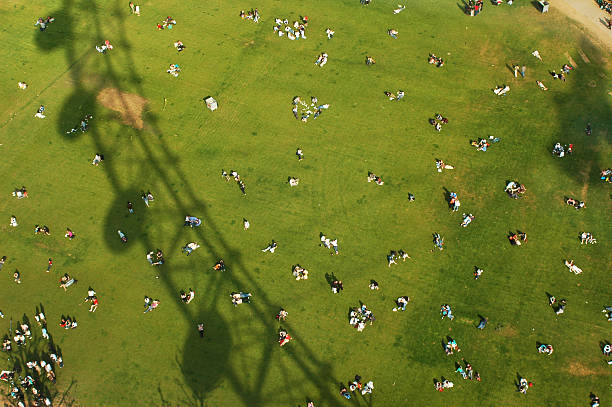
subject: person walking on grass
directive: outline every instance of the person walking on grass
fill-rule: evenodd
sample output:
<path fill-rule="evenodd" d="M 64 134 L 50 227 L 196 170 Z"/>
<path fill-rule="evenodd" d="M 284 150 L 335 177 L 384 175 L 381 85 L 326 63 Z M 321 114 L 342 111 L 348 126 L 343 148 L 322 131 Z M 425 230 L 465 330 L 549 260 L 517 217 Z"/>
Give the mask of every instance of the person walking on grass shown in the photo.
<path fill-rule="evenodd" d="M 132 214 L 134 213 L 133 204 L 131 201 L 128 201 L 127 204 L 127 208 L 129 213 Z"/>
<path fill-rule="evenodd" d="M 48 266 L 46 271 L 47 273 L 50 272 L 51 269 L 53 265 L 53 262 L 52 258 L 49 258 L 48 261 Z"/>
<path fill-rule="evenodd" d="M 14 279 L 14 281 L 18 284 L 22 283 L 21 282 L 20 276 L 20 272 L 16 269 L 13 275 Z"/>

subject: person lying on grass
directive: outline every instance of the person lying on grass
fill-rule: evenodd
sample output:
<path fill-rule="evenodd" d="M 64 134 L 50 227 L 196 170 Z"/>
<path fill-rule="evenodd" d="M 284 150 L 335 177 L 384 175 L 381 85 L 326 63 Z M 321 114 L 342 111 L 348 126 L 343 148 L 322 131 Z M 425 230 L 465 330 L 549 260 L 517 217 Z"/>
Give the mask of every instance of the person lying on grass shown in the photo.
<path fill-rule="evenodd" d="M 246 303 L 250 303 L 251 298 L 252 294 L 248 293 L 240 292 L 235 292 L 230 295 L 232 299 L 232 303 L 236 306 L 240 304 Z"/>
<path fill-rule="evenodd" d="M 60 287 L 64 289 L 64 291 L 67 291 L 67 287 L 68 287 L 76 283 L 77 281 L 68 274 L 67 273 L 63 275 L 60 280 Z"/>
<path fill-rule="evenodd" d="M 377 185 L 382 186 L 384 183 L 382 179 L 378 176 L 375 174 L 371 172 L 368 172 L 367 182 L 375 182 Z"/>

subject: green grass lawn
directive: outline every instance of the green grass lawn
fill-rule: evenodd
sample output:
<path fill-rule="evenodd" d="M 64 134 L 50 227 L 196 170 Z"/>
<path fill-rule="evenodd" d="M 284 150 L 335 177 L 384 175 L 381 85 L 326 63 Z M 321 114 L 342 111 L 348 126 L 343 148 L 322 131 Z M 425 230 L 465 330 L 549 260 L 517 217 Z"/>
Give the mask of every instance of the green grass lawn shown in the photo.
<path fill-rule="evenodd" d="M 56 0 L 41 2 L 5 1 L 0 7 L 5 68 L 0 76 L 0 254 L 9 258 L 0 275 L 0 333 L 42 303 L 54 341 L 62 350 L 65 367 L 59 371 L 56 404 L 91 406 L 304 406 L 309 398 L 318 406 L 364 405 L 375 406 L 587 406 L 590 392 L 609 398 L 610 371 L 599 345 L 612 337 L 601 308 L 612 303 L 610 280 L 611 188 L 599 180 L 599 171 L 610 166 L 611 80 L 610 54 L 593 45 L 583 31 L 553 9 L 543 16 L 526 0 L 498 7 L 487 5 L 479 16 L 470 19 L 454 1 L 411 2 L 398 16 L 391 13 L 397 2 L 377 0 L 365 8 L 356 1 L 143 1 L 140 18 L 129 14 L 128 2 Z M 96 96 L 107 87 L 145 98 L 142 131 L 125 124 L 120 114 L 101 105 Z M 293 19 L 309 15 L 306 40 L 292 41 L 273 35 L 274 17 Z M 293 119 L 291 100 L 298 95 L 332 105 L 318 118 L 305 124 Z M 374 395 L 344 400 L 337 390 L 356 374 L 375 383 Z M 348 325 L 347 314 L 362 301 L 374 312 L 377 321 L 360 333 Z M 483 377 L 480 383 L 462 380 L 453 367 L 464 356 Z M 281 349 L 276 342 L 279 326 L 274 317 L 282 306 L 290 315 L 282 325 L 295 339 Z M 503 191 L 507 180 L 518 180 L 528 188 L 524 199 L 509 200 Z M 560 69 L 570 56 L 578 65 L 565 82 L 554 81 L 547 71 Z M 247 196 L 220 176 L 222 169 L 238 171 L 246 184 Z M 319 244 L 320 232 L 339 239 L 340 256 L 331 256 Z M 403 247 L 413 258 L 388 269 L 385 254 Z M 155 269 L 145 260 L 147 250 L 163 248 L 167 263 Z M 547 292 L 568 301 L 566 313 L 557 317 L 548 305 Z M 502 138 L 486 152 L 475 151 L 469 140 L 491 136 Z M 554 143 L 574 143 L 574 155 L 561 159 L 550 156 Z M 88 112 L 94 115 L 88 133 L 64 134 Z M 90 285 L 97 291 L 101 306 L 92 314 L 82 302 Z M 457 340 L 463 352 L 446 357 L 440 343 L 448 334 Z M 528 244 L 511 248 L 506 235 L 517 228 L 528 233 Z M 459 213 L 448 211 L 444 190 L 457 191 L 463 204 Z M 232 291 L 252 292 L 253 302 L 235 308 L 228 297 Z M 263 19 L 257 24 L 239 19 L 239 10 L 258 7 Z M 426 121 L 438 111 L 451 120 L 439 134 Z M 525 397 L 515 391 L 517 373 L 536 383 Z M 80 328 L 66 332 L 57 325 L 62 314 L 75 315 Z M 456 384 L 451 391 L 435 393 L 432 379 L 444 376 Z M 311 272 L 308 281 L 294 281 L 290 267 L 298 262 Z M 325 278 L 332 273 L 344 282 L 344 292 L 333 296 Z M 144 295 L 162 300 L 156 312 L 142 314 Z M 566 195 L 586 201 L 587 209 L 578 212 L 562 203 Z M 79 280 L 65 293 L 56 283 L 64 272 Z M 411 296 L 406 313 L 391 312 L 396 297 Z M 171 30 L 156 31 L 155 25 L 170 14 L 179 23 Z M 196 298 L 189 306 L 179 302 L 179 290 L 195 288 Z M 57 18 L 44 33 L 33 26 L 39 15 Z M 600 242 L 581 247 L 577 234 L 590 230 Z M 445 236 L 446 250 L 431 252 L 433 232 Z M 199 216 L 204 224 L 195 230 L 182 226 L 185 215 Z M 514 79 L 508 64 L 527 65 L 527 78 Z M 439 307 L 451 303 L 456 320 L 440 320 Z M 404 101 L 391 103 L 382 92 L 404 89 Z M 536 342 L 554 344 L 552 357 L 537 354 Z M 217 112 L 207 110 L 201 98 L 212 95 L 220 102 Z M 446 59 L 440 70 L 426 62 L 430 51 Z M 576 277 L 562 264 L 572 258 L 585 272 Z M 30 198 L 17 201 L 9 193 L 25 184 Z M 436 157 L 456 166 L 453 171 L 435 172 Z M 116 48 L 102 56 L 94 49 L 108 38 Z M 202 246 L 190 256 L 182 254 L 180 248 L 193 240 Z M 384 187 L 365 182 L 369 170 L 384 178 Z M 490 90 L 505 83 L 512 88 L 506 97 L 496 97 Z M 462 210 L 477 216 L 468 228 L 460 228 Z M 34 224 L 49 225 L 52 236 L 33 235 Z M 139 195 L 151 189 L 156 201 L 147 209 Z M 318 69 L 313 63 L 321 52 L 329 53 L 328 65 Z M 172 62 L 183 70 L 177 79 L 164 72 Z M 275 254 L 260 252 L 273 238 L 280 246 Z M 217 273 L 211 267 L 222 257 L 229 271 Z M 46 105 L 46 120 L 32 118 L 40 104 Z M 480 314 L 490 318 L 486 330 L 476 330 Z M 98 151 L 106 156 L 99 168 L 90 164 Z M 286 182 L 289 176 L 300 177 L 300 186 L 291 189 Z M 127 96 L 116 102 L 137 115 Z M 187 47 L 180 55 L 171 44 L 180 39 Z M 78 236 L 72 242 L 62 236 L 67 226 Z M 473 280 L 474 265 L 486 270 L 480 280 Z M 205 322 L 206 338 L 200 339 L 195 325 Z M 367 289 L 371 278 L 381 284 L 378 293 Z M 14 269 L 21 271 L 22 284 L 11 281 Z M 385 34 L 392 27 L 400 31 L 397 41 Z M 44 273 L 49 256 L 55 261 L 51 274 Z M 294 156 L 299 145 L 306 155 L 301 163 Z M 593 123 L 593 136 L 583 134 L 587 121 Z M 127 245 L 118 240 L 118 228 L 128 235 Z M 366 54 L 376 58 L 375 66 L 364 65 Z M 327 26 L 337 31 L 332 41 L 325 36 Z M 127 200 L 135 203 L 135 215 L 126 211 Z M 534 81 L 542 80 L 550 91 L 540 91 Z M 18 228 L 8 226 L 11 214 L 18 218 Z M 16 87 L 18 80 L 30 84 L 25 92 Z M 249 231 L 242 230 L 243 217 L 252 223 Z M 537 48 L 544 62 L 530 55 Z"/>

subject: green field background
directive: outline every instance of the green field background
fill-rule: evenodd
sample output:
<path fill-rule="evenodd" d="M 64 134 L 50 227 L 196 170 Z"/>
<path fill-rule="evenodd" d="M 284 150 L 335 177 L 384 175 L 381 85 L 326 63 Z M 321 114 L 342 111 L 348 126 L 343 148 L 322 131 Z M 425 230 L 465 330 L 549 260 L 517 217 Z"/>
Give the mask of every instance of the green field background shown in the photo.
<path fill-rule="evenodd" d="M 455 0 L 410 2 L 401 14 L 392 14 L 397 2 L 378 0 L 363 8 L 357 0 L 311 1 L 143 1 L 140 18 L 129 14 L 128 1 L 4 1 L 0 6 L 4 67 L 0 77 L 0 254 L 9 258 L 0 275 L 0 332 L 43 303 L 53 338 L 62 349 L 65 367 L 59 371 L 57 387 L 66 404 L 89 406 L 304 406 L 309 398 L 318 406 L 587 406 L 589 392 L 609 396 L 610 372 L 599 345 L 612 337 L 601 308 L 612 303 L 610 282 L 611 190 L 597 175 L 610 164 L 611 57 L 554 8 L 543 16 L 527 0 L 497 7 L 487 5 L 477 18 L 466 17 Z M 124 124 L 120 114 L 98 104 L 96 96 L 107 87 L 146 98 L 143 131 Z M 274 17 L 294 19 L 308 14 L 307 40 L 291 41 L 273 35 Z M 318 118 L 305 124 L 293 119 L 291 101 L 297 95 L 332 105 Z M 338 395 L 339 385 L 357 374 L 375 383 L 374 395 L 346 401 Z M 360 333 L 348 325 L 348 310 L 363 301 L 374 313 L 377 321 Z M 445 189 L 459 193 L 463 209 L 477 216 L 467 229 L 459 227 L 461 213 L 449 213 L 444 197 Z M 281 349 L 276 342 L 279 325 L 274 317 L 281 306 L 290 313 L 283 326 L 296 339 Z M 462 380 L 453 367 L 464 356 L 483 377 L 480 383 Z M 528 188 L 523 200 L 509 200 L 503 192 L 507 180 L 518 180 Z M 320 232 L 339 239 L 340 256 L 332 256 L 318 245 Z M 221 169 L 238 171 L 246 184 L 247 196 L 220 176 Z M 564 84 L 547 74 L 567 63 L 569 55 L 577 65 Z M 469 140 L 493 135 L 502 139 L 485 153 L 474 150 Z M 89 285 L 96 289 L 101 304 L 94 314 L 81 304 Z M 546 292 L 568 300 L 566 313 L 557 317 L 548 305 Z M 145 259 L 147 250 L 163 248 L 168 263 L 153 269 Z M 413 259 L 388 269 L 385 254 L 403 248 Z M 554 143 L 574 143 L 575 154 L 562 160 L 550 156 Z M 94 115 L 88 133 L 64 134 L 87 112 Z M 505 236 L 517 228 L 528 233 L 528 244 L 511 248 Z M 253 293 L 253 304 L 233 307 L 229 295 L 233 290 Z M 463 352 L 446 357 L 440 343 L 448 334 L 457 340 Z M 435 132 L 426 121 L 439 111 L 450 120 L 441 133 Z M 239 10 L 258 7 L 263 19 L 257 24 L 239 19 Z M 515 391 L 517 373 L 536 383 L 526 397 Z M 326 281 L 326 272 L 344 280 L 344 292 L 333 296 Z M 56 325 L 63 314 L 75 315 L 80 328 L 67 332 Z M 433 378 L 453 379 L 456 387 L 441 394 L 434 391 Z M 311 272 L 308 281 L 294 281 L 290 267 L 297 262 Z M 66 271 L 80 281 L 65 293 L 56 283 Z M 57 19 L 44 33 L 33 27 L 37 17 L 51 15 Z M 156 312 L 142 314 L 144 295 L 162 300 Z M 568 195 L 586 201 L 587 209 L 578 212 L 562 203 Z M 436 231 L 445 237 L 446 250 L 432 253 L 431 235 Z M 179 289 L 195 288 L 196 299 L 187 306 L 178 300 Z M 391 312 L 396 297 L 412 297 L 406 313 Z M 555 352 L 550 358 L 536 353 L 536 341 L 554 344 Z M 184 215 L 200 216 L 204 224 L 198 229 L 183 228 Z M 581 247 L 578 233 L 590 230 L 601 242 Z M 441 304 L 452 304 L 456 319 L 441 321 L 438 312 Z M 178 23 L 172 30 L 157 31 L 155 25 L 170 14 Z M 571 258 L 585 271 L 579 277 L 568 272 L 562 261 Z M 527 78 L 514 78 L 507 64 L 527 65 Z M 382 92 L 405 90 L 405 100 L 391 104 Z M 203 246 L 187 258 L 179 249 L 192 240 Z M 212 95 L 220 102 L 217 112 L 207 110 L 201 98 Z M 429 52 L 445 58 L 443 69 L 426 64 Z M 93 48 L 108 38 L 115 48 L 103 56 Z M 453 171 L 435 172 L 436 157 L 456 166 Z M 25 184 L 30 198 L 17 201 L 10 192 Z M 369 170 L 384 178 L 383 188 L 365 181 Z M 157 199 L 148 209 L 138 197 L 150 189 Z M 34 224 L 49 225 L 52 236 L 33 235 Z M 321 52 L 329 53 L 329 63 L 320 69 L 312 65 Z M 506 83 L 512 90 L 499 99 L 490 90 Z M 164 72 L 172 62 L 182 66 L 178 79 Z M 260 251 L 274 238 L 280 246 L 274 255 Z M 224 274 L 211 269 L 220 257 L 229 268 Z M 477 330 L 478 314 L 490 318 L 486 330 Z M 41 103 L 46 107 L 46 120 L 32 118 Z M 107 159 L 97 168 L 90 163 L 98 151 Z M 477 282 L 471 276 L 475 265 L 486 270 Z M 62 237 L 67 226 L 78 236 L 72 242 Z M 13 269 L 21 271 L 22 285 L 12 283 Z M 180 39 L 187 49 L 178 55 L 172 44 Z M 205 339 L 198 337 L 196 323 L 205 322 Z M 300 177 L 300 186 L 289 188 L 288 176 Z M 368 290 L 370 279 L 380 282 L 380 292 Z M 52 274 L 45 273 L 48 257 L 55 259 Z M 385 34 L 392 27 L 400 31 L 397 41 Z M 121 244 L 116 229 L 126 232 L 129 242 Z M 127 214 L 126 201 L 135 202 L 135 215 Z M 594 126 L 591 138 L 582 131 L 588 121 Z M 306 157 L 299 163 L 294 154 L 299 145 Z M 542 93 L 534 81 L 542 80 L 550 89 Z M 364 65 L 366 54 L 376 58 L 375 66 Z M 10 228 L 9 216 L 15 215 L 21 226 Z M 332 41 L 325 36 L 327 26 L 337 31 Z M 242 218 L 250 219 L 251 230 L 242 230 Z M 25 92 L 16 87 L 18 80 L 30 84 Z M 530 55 L 537 48 L 544 62 Z"/>

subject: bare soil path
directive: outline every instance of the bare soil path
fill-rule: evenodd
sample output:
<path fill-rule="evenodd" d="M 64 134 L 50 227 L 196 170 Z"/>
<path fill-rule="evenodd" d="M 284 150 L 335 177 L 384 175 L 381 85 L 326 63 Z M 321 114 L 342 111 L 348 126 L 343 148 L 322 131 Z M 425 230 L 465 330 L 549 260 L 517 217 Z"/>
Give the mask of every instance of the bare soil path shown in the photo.
<path fill-rule="evenodd" d="M 602 45 L 608 52 L 612 52 L 612 30 L 607 28 L 607 22 L 612 16 L 598 7 L 597 3 L 593 0 L 555 0 L 551 2 L 551 10 L 555 9 L 581 24 L 593 38 Z"/>

